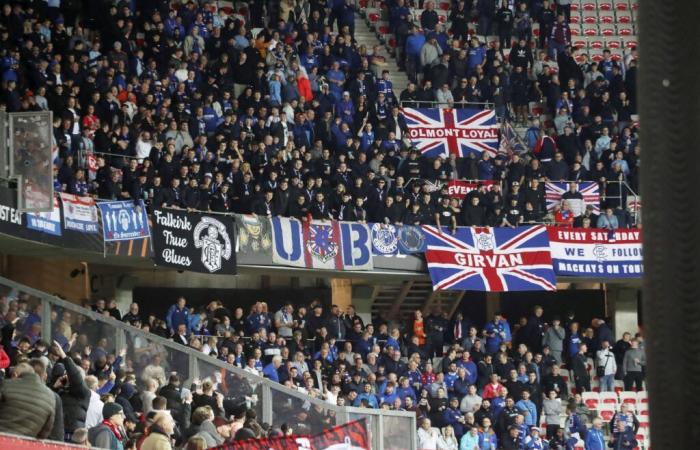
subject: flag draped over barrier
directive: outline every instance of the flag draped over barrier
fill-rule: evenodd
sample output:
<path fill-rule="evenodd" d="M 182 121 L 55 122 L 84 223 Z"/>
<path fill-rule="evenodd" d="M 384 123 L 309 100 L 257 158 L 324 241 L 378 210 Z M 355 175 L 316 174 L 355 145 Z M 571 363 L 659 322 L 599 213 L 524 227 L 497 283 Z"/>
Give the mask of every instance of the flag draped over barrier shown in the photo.
<path fill-rule="evenodd" d="M 218 450 L 335 450 L 339 449 L 352 450 L 370 450 L 371 445 L 365 419 L 361 419 L 331 428 L 313 436 L 286 436 L 262 439 L 250 439 L 243 441 L 238 441 L 224 444 L 214 448 Z"/>
<path fill-rule="evenodd" d="M 434 290 L 467 290 L 497 292 L 512 291 L 546 290 L 551 291 L 557 289 L 551 258 L 546 228 L 542 226 L 507 228 L 469 227 L 460 227 L 453 233 L 446 228 L 441 230 L 433 226 L 424 226 L 427 242 L 426 259 Z"/>
<path fill-rule="evenodd" d="M 433 157 L 453 154 L 459 157 L 467 157 L 471 152 L 480 155 L 485 152 L 495 157 L 499 147 L 498 135 L 499 131 L 494 110 L 489 110 L 444 108 L 438 109 L 423 109 L 403 108 L 402 112 L 408 128 L 408 135 L 414 146 L 426 157 Z"/>

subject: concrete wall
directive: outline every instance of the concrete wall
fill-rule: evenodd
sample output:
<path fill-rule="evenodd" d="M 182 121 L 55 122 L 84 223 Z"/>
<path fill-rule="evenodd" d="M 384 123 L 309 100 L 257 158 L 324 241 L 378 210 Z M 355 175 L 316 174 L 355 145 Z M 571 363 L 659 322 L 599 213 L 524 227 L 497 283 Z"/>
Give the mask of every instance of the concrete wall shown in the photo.
<path fill-rule="evenodd" d="M 55 294 L 74 302 L 79 303 L 80 300 L 89 296 L 89 285 L 88 281 L 89 271 L 80 273 L 88 266 L 77 261 L 5 255 L 2 259 L 2 268 L 0 272 L 5 277 L 51 294 Z M 73 271 L 74 276 L 70 277 Z"/>

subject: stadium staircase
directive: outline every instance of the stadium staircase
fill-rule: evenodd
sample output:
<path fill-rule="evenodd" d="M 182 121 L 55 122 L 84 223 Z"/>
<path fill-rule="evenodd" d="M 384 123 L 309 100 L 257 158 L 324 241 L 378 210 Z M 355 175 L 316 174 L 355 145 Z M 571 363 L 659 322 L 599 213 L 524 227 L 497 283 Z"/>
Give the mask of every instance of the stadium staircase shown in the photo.
<path fill-rule="evenodd" d="M 591 60 L 598 62 L 603 59 L 603 50 L 610 49 L 613 60 L 623 59 L 634 48 L 638 47 L 637 30 L 638 0 L 573 0 L 571 6 L 571 17 L 570 26 L 572 33 L 572 44 L 579 49 L 577 60 L 581 62 L 583 53 L 588 54 Z M 392 67 L 398 68 L 395 57 L 397 44 L 389 30 L 388 11 L 382 0 L 359 0 L 360 11 L 369 30 L 385 45 L 391 56 Z M 450 2 L 442 0 L 433 0 L 441 23 L 449 30 L 450 25 L 448 21 Z M 406 79 L 405 72 L 392 71 L 392 77 L 396 94 L 400 94 L 402 87 L 398 81 Z M 543 115 L 542 104 L 530 103 L 530 111 L 532 115 L 539 116 Z M 412 7 L 413 23 L 420 26 L 420 16 L 423 10 Z M 527 127 L 518 125 L 513 128 L 520 137 L 524 138 Z M 539 37 L 540 32 L 538 23 L 533 23 L 533 35 Z M 476 33 L 476 23 L 468 23 L 468 29 L 471 34 Z M 499 38 L 495 35 L 486 37 L 489 45 Z M 556 69 L 557 65 L 555 61 L 549 61 L 550 66 Z M 363 21 L 356 20 L 357 27 Z M 510 49 L 504 49 L 506 56 Z M 544 120 L 552 119 L 545 115 Z"/>
<path fill-rule="evenodd" d="M 380 26 L 370 21 L 367 17 L 366 10 L 366 0 L 360 0 L 360 13 L 355 15 L 355 38 L 358 45 L 365 45 L 368 51 L 377 45 L 384 45 L 389 52 L 389 56 L 385 56 L 387 64 L 380 69 L 377 76 L 381 76 L 381 71 L 386 67 L 390 72 L 394 93 L 397 99 L 408 84 L 408 79 L 405 72 L 400 72 L 397 65 L 393 48 L 387 43 L 390 41 L 396 43 L 389 30 L 388 22 Z"/>
<path fill-rule="evenodd" d="M 372 298 L 372 315 L 392 320 L 407 318 L 413 315 L 414 311 L 419 309 L 425 313 L 430 312 L 433 307 L 439 307 L 451 317 L 458 307 L 464 295 L 464 291 L 433 291 L 431 281 L 405 281 L 399 284 L 384 284 L 375 286 Z"/>

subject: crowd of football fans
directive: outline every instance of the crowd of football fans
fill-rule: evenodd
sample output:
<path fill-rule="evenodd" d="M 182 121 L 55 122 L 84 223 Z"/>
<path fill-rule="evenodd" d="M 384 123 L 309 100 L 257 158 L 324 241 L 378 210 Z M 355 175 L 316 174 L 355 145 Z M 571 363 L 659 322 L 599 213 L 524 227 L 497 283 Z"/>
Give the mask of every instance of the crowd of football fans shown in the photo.
<path fill-rule="evenodd" d="M 636 435 L 640 425 L 633 406 L 622 403 L 604 428 L 595 408 L 589 409 L 582 397 L 594 387 L 613 394 L 618 379 L 627 391 L 643 389 L 645 360 L 643 337 L 626 333 L 618 341 L 602 318 L 580 324 L 572 311 L 565 318 L 547 317 L 540 306 L 533 307 L 532 315 L 508 322 L 500 313 L 481 326 L 458 312 L 451 320 L 437 308 L 425 317 L 418 311 L 407 320 L 387 322 L 379 318 L 366 323 L 350 306 L 345 312 L 334 306 L 327 311 L 317 299 L 307 306 L 288 303 L 272 312 L 264 302 L 255 303 L 248 312 L 217 300 L 195 309 L 181 296 L 162 317 L 143 315 L 137 302 L 122 314 L 113 301 L 99 300 L 90 306 L 94 311 L 201 352 L 243 371 L 238 373 L 200 365 L 199 377 L 185 384 L 189 368 L 186 355 L 171 351 L 138 333 L 127 333 L 123 349 L 116 346 L 113 327 L 69 310 L 53 309 L 51 319 L 52 343 L 42 337 L 40 310 L 28 296 L 8 294 L 0 302 L 2 341 L 0 363 L 4 376 L 0 389 L 0 432 L 85 443 L 108 449 L 132 448 L 149 449 L 149 438 L 179 445 L 203 438 L 207 448 L 230 440 L 284 433 L 310 434 L 335 424 L 335 413 L 318 404 L 303 401 L 307 395 L 329 404 L 416 412 L 419 427 L 416 437 L 419 449 L 491 449 L 542 448 L 567 449 L 583 445 L 589 450 L 601 450 L 607 441 L 624 449 L 636 447 Z M 263 376 L 304 394 L 299 399 L 282 396 L 274 398 L 273 424 L 260 424 L 260 396 L 258 376 Z"/>
<path fill-rule="evenodd" d="M 622 180 L 636 190 L 640 155 L 634 122 L 636 59 L 576 62 L 568 33 L 552 32 L 553 39 L 539 41 L 552 55 L 531 47 L 521 26 L 544 14 L 555 30 L 566 25 L 546 3 L 517 5 L 512 26 L 501 23 L 494 46 L 486 45 L 482 34 L 496 31 L 494 15 L 507 14 L 495 1 L 461 2 L 452 9 L 449 31 L 435 20 L 432 1 L 425 2 L 420 28 L 415 27 L 404 0 L 383 3 L 399 43 L 398 60 L 414 82 L 403 92 L 393 92 L 390 67 L 379 46 L 368 48 L 353 41 L 356 6 L 351 0 L 252 2 L 243 9 L 218 10 L 212 1 L 108 2 L 61 1 L 5 3 L 0 16 L 0 100 L 7 112 L 53 110 L 55 147 L 55 191 L 113 199 L 143 199 L 149 205 L 216 211 L 397 223 L 429 223 L 506 226 L 555 219 L 542 202 L 545 180 L 598 181 L 604 205 L 612 207 L 620 227 L 628 226 Z M 532 117 L 525 137 L 527 152 L 521 158 L 472 152 L 468 158 L 427 158 L 412 146 L 399 106 L 434 106 L 458 102 L 491 103 L 500 118 L 526 122 L 529 102 L 543 103 L 545 115 Z M 442 200 L 441 184 L 457 179 L 498 180 L 504 186 L 494 195 L 479 194 L 479 201 Z M 525 192 L 537 178 L 537 199 L 514 194 L 514 184 Z M 474 19 L 487 31 L 468 36 L 466 23 Z M 510 36 L 518 38 L 510 52 Z"/>

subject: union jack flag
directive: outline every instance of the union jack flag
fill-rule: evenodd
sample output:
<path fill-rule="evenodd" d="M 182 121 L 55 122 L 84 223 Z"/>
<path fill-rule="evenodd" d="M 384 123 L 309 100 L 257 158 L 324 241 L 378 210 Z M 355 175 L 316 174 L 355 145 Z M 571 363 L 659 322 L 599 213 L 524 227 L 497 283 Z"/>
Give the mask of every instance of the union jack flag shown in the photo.
<path fill-rule="evenodd" d="M 570 207 L 576 217 L 584 213 L 586 206 L 593 205 L 593 210 L 596 214 L 600 214 L 600 199 L 598 182 L 577 182 L 577 191 L 580 192 L 583 198 L 583 202 L 575 200 L 569 200 Z M 563 195 L 569 191 L 569 182 L 545 182 L 545 195 L 547 210 L 552 211 L 555 207 L 561 203 Z"/>
<path fill-rule="evenodd" d="M 408 128 L 408 135 L 414 146 L 426 157 L 448 156 L 453 153 L 459 157 L 464 157 L 473 152 L 480 156 L 485 151 L 495 157 L 499 147 L 498 136 L 499 128 L 496 122 L 496 116 L 494 110 L 458 109 L 445 108 L 441 109 L 421 109 L 403 108 L 403 112 Z"/>
<path fill-rule="evenodd" d="M 425 255 L 434 290 L 463 290 L 497 292 L 511 291 L 556 290 L 556 284 L 546 228 L 541 226 L 506 228 L 472 227 L 458 227 L 454 235 L 445 228 L 441 233 L 436 226 L 426 226 L 422 227 L 425 233 L 427 244 Z"/>

